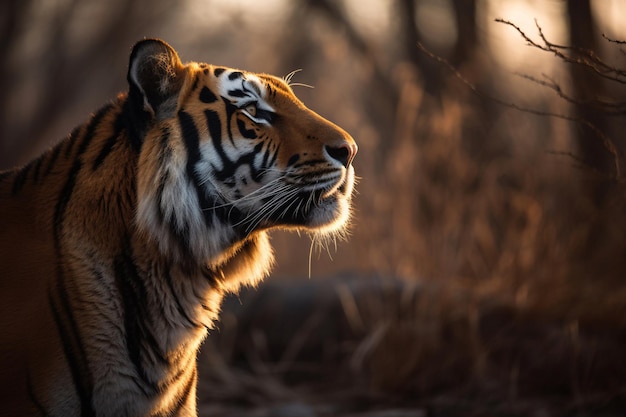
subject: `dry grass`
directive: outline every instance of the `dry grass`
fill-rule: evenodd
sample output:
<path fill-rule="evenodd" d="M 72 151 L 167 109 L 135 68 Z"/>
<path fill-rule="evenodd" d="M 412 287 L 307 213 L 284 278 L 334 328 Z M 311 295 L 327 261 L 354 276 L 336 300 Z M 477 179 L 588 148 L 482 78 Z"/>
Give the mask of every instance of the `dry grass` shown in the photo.
<path fill-rule="evenodd" d="M 626 333 L 612 326 L 587 326 L 576 321 L 551 319 L 504 305 L 495 305 L 478 301 L 468 294 L 412 284 L 397 280 L 361 277 L 352 279 L 338 278 L 325 283 L 276 283 L 248 293 L 226 306 L 225 319 L 219 331 L 210 338 L 201 357 L 201 403 L 230 408 L 236 407 L 242 415 L 275 409 L 284 404 L 304 404 L 316 415 L 348 415 L 392 409 L 409 409 L 433 415 L 506 415 L 521 416 L 544 411 L 549 415 L 619 415 L 625 404 L 623 347 Z"/>

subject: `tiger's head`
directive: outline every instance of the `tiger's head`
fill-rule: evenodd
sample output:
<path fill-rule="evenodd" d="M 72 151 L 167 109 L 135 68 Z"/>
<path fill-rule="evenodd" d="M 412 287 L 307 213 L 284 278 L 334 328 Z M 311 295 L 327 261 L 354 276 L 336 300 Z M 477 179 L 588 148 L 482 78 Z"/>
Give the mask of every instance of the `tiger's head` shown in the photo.
<path fill-rule="evenodd" d="M 218 262 L 226 247 L 259 236 L 265 240 L 264 231 L 273 228 L 291 228 L 323 235 L 342 233 L 348 221 L 354 181 L 353 161 L 358 147 L 347 132 L 309 109 L 296 97 L 288 83 L 280 78 L 194 62 L 183 64 L 174 50 L 161 40 L 148 39 L 136 44 L 131 55 L 128 75 L 129 87 L 128 104 L 135 129 L 134 135 L 141 148 L 138 176 L 138 207 L 136 219 L 139 228 L 156 239 L 163 252 L 178 251 L 194 258 Z"/>

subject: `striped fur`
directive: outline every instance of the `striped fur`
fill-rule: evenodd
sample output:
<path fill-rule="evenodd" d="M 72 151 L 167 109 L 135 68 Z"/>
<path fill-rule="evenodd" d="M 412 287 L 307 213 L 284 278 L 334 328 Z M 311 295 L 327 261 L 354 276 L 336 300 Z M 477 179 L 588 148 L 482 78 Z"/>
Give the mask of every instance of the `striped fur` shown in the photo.
<path fill-rule="evenodd" d="M 197 63 L 182 64 L 175 51 L 161 40 L 142 40 L 133 49 L 128 70 L 129 91 L 105 106 L 51 150 L 20 169 L 0 173 L 0 416 L 196 416 L 197 350 L 217 318 L 222 295 L 243 285 L 254 285 L 268 273 L 274 259 L 266 232 L 274 228 L 292 228 L 327 237 L 341 233 L 348 220 L 354 174 L 351 162 L 357 150 L 354 141 L 345 131 L 306 108 L 294 95 L 287 83 L 279 78 Z"/>

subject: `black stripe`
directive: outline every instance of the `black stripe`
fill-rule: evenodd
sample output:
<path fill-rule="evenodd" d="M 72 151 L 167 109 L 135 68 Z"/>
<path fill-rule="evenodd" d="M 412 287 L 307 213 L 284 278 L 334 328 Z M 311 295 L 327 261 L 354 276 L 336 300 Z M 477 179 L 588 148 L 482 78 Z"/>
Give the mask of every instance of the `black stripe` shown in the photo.
<path fill-rule="evenodd" d="M 179 111 L 179 121 L 183 138 L 187 151 L 187 161 L 186 172 L 188 177 L 195 189 L 200 207 L 197 209 L 202 209 L 204 214 L 203 218 L 207 227 L 211 227 L 213 222 L 212 211 L 207 209 L 213 208 L 220 204 L 214 196 L 210 201 L 203 187 L 200 183 L 199 179 L 195 171 L 196 166 L 201 157 L 199 149 L 199 135 L 198 130 L 192 117 L 184 111 Z M 214 116 L 208 127 L 212 138 L 220 138 L 221 134 L 221 123 L 216 112 L 206 109 L 205 114 L 208 112 Z M 213 140 L 214 145 L 222 151 L 217 152 L 225 165 L 229 162 L 220 144 Z M 220 210 L 225 210 L 223 206 Z"/>
<path fill-rule="evenodd" d="M 221 170 L 217 170 L 214 166 L 214 173 L 216 177 L 220 182 L 224 183 L 233 178 L 236 165 L 229 159 L 224 150 L 222 144 L 222 124 L 218 112 L 207 109 L 204 113 L 212 144 L 223 166 Z M 207 219 L 212 210 L 220 219 L 226 221 L 230 218 L 236 222 L 244 216 L 238 209 L 231 207 L 227 207 L 216 202 L 216 205 L 220 205 L 221 207 L 205 211 L 205 217 Z M 235 107 L 231 105 L 224 99 L 223 101 L 226 106 L 227 117 L 229 120 L 234 111 Z"/>
<path fill-rule="evenodd" d="M 171 156 L 171 149 L 169 145 L 169 140 L 171 133 L 170 126 L 166 126 L 161 129 L 160 143 L 159 141 L 160 149 L 158 162 L 160 167 L 164 167 L 169 160 Z"/>
<path fill-rule="evenodd" d="M 243 75 L 243 73 L 239 71 L 234 71 L 228 75 L 228 79 L 232 81 L 236 79 L 241 78 Z"/>
<path fill-rule="evenodd" d="M 19 193 L 25 184 L 31 171 L 34 171 L 32 177 L 33 182 L 37 182 L 40 177 L 40 173 L 43 162 L 46 158 L 46 154 L 42 154 L 36 159 L 30 162 L 25 166 L 19 170 L 15 178 L 13 187 L 12 192 L 14 196 Z"/>
<path fill-rule="evenodd" d="M 222 146 L 222 133 L 221 122 L 218 112 L 211 110 L 205 110 L 205 116 L 207 121 L 207 125 L 213 146 L 216 151 L 218 156 L 221 161 L 223 166 L 222 170 L 216 172 L 220 181 L 224 182 L 226 178 L 224 177 L 231 177 L 234 170 L 233 162 L 227 156 Z M 229 172 L 229 175 L 220 174 L 220 173 Z"/>
<path fill-rule="evenodd" d="M 189 379 L 189 380 L 183 389 L 182 396 L 180 397 L 172 410 L 170 410 L 169 416 L 173 417 L 178 415 L 183 406 L 187 403 L 191 394 L 193 388 L 197 383 L 198 373 L 197 369 L 197 365 L 194 364 L 193 372 Z"/>
<path fill-rule="evenodd" d="M 33 176 L 33 182 L 38 182 L 40 178 L 41 167 L 46 155 L 47 154 L 44 154 L 37 158 L 35 162 L 35 164 Z"/>
<path fill-rule="evenodd" d="M 133 148 L 136 152 L 140 151 L 145 135 L 148 129 L 148 125 L 152 123 L 152 115 L 144 109 L 143 94 L 139 92 L 137 87 L 131 84 L 128 95 L 122 106 L 122 112 L 129 140 Z"/>
<path fill-rule="evenodd" d="M 229 90 L 228 89 L 227 94 L 232 97 L 236 97 L 240 98 L 247 97 L 248 95 L 247 93 L 240 89 L 235 89 L 237 90 Z"/>
<path fill-rule="evenodd" d="M 60 237 L 64 214 L 74 188 L 77 174 L 81 167 L 81 163 L 78 159 L 71 169 L 65 184 L 59 196 L 55 209 L 53 221 L 53 233 L 55 245 L 58 254 L 60 257 Z"/>
<path fill-rule="evenodd" d="M 109 105 L 102 108 L 91 120 L 88 125 L 85 133 L 82 138 L 77 154 L 75 156 L 74 163 L 70 170 L 65 184 L 59 196 L 54 215 L 54 224 L 53 234 L 57 253 L 60 258 L 60 232 L 62 228 L 63 219 L 66 208 L 72 195 L 78 174 L 82 167 L 82 163 L 80 157 L 85 150 L 92 139 L 96 128 L 104 117 L 113 106 Z M 76 129 L 71 133 L 70 140 L 75 136 Z M 74 141 L 69 143 L 69 148 L 71 146 Z"/>
<path fill-rule="evenodd" d="M 257 109 L 256 115 L 254 116 L 258 119 L 261 119 L 267 121 L 268 123 L 272 123 L 275 122 L 278 117 L 278 115 L 272 111 L 261 109 Z"/>
<path fill-rule="evenodd" d="M 201 156 L 199 148 L 199 133 L 192 117 L 187 113 L 181 110 L 178 115 L 179 123 L 181 131 L 187 152 L 187 157 L 186 172 L 189 179 L 195 182 L 196 173 L 195 172 L 195 167 Z"/>
<path fill-rule="evenodd" d="M 171 275 L 168 270 L 165 277 L 168 286 L 171 294 L 171 296 L 175 301 L 178 313 L 182 316 L 184 320 L 188 322 L 191 328 L 199 328 L 204 327 L 199 324 L 189 317 L 186 311 L 182 305 L 179 298 L 177 293 L 174 287 Z"/>
<path fill-rule="evenodd" d="M 268 143 L 265 149 L 262 160 L 262 167 L 268 167 L 268 162 L 271 155 L 271 143 Z"/>
<path fill-rule="evenodd" d="M 145 382 L 146 378 L 146 373 L 141 361 L 139 320 L 137 320 L 140 304 L 145 302 L 145 294 L 138 293 L 137 289 L 133 287 L 133 280 L 139 282 L 138 275 L 134 265 L 129 263 L 123 259 L 119 259 L 114 264 L 114 269 L 116 284 L 122 301 L 124 317 L 125 340 L 130 359 L 139 375 Z"/>
<path fill-rule="evenodd" d="M 65 355 L 69 365 L 75 387 L 81 403 L 81 415 L 85 417 L 96 415 L 92 405 L 93 381 L 88 368 L 88 361 L 80 337 L 78 327 L 72 313 L 72 309 L 64 283 L 64 275 L 60 265 L 57 268 L 57 290 L 62 305 L 58 308 L 50 292 L 49 297 L 50 306 L 62 341 Z M 62 258 L 61 232 L 63 228 L 64 214 L 72 195 L 78 173 L 82 166 L 80 159 L 81 154 L 85 151 L 92 138 L 96 128 L 106 114 L 111 109 L 111 104 L 101 109 L 90 121 L 78 149 L 73 166 L 70 170 L 65 184 L 58 198 L 54 213 L 53 224 L 53 232 L 55 252 L 58 259 Z M 76 135 L 77 129 L 69 136 L 71 140 Z M 68 139 L 68 149 L 75 142 Z M 66 328 L 68 324 L 70 328 Z"/>
<path fill-rule="evenodd" d="M 298 154 L 293 154 L 289 159 L 287 165 L 288 166 L 294 165 L 300 159 L 300 155 Z"/>
<path fill-rule="evenodd" d="M 215 272 L 208 268 L 209 267 L 204 267 L 201 272 L 203 276 L 214 288 L 217 282 Z M 215 309 L 210 309 L 206 306 L 203 303 L 202 307 L 206 310 L 209 311 L 216 313 Z"/>
<path fill-rule="evenodd" d="M 197 75 L 194 77 L 194 81 L 190 90 L 188 91 L 194 91 L 197 87 L 199 81 L 199 77 Z M 208 71 L 209 70 L 205 70 L 204 73 L 206 74 Z"/>
<path fill-rule="evenodd" d="M 263 147 L 264 143 L 260 141 L 254 148 L 252 152 L 246 155 L 242 158 L 241 163 L 246 163 L 250 166 L 251 176 L 255 182 L 259 183 L 265 175 L 267 171 L 266 170 L 258 169 L 254 166 L 254 162 L 256 155 L 260 153 Z"/>
<path fill-rule="evenodd" d="M 238 219 L 242 217 L 242 213 L 238 210 L 234 208 L 224 206 L 224 202 L 219 200 L 216 196 L 208 196 L 200 182 L 195 170 L 197 163 L 201 157 L 199 149 L 199 145 L 200 139 L 198 130 L 192 117 L 184 111 L 180 111 L 178 115 L 179 123 L 181 131 L 187 152 L 187 161 L 186 172 L 189 180 L 194 187 L 200 205 L 199 209 L 203 210 L 205 224 L 210 228 L 214 220 L 214 213 L 221 219 L 225 221 L 230 217 L 230 219 Z M 227 156 L 222 146 L 222 125 L 218 112 L 208 109 L 205 112 L 206 121 L 213 146 L 223 165 L 222 169 L 218 170 L 214 167 L 217 179 L 224 182 L 233 176 L 236 166 Z M 228 113 L 232 116 L 232 110 Z M 180 231 L 174 231 L 179 235 Z"/>
<path fill-rule="evenodd" d="M 254 181 L 259 182 L 267 172 L 263 169 L 257 169 L 254 165 L 254 160 L 255 156 L 262 148 L 264 142 L 259 142 L 251 152 L 241 155 L 237 161 L 231 161 L 227 156 L 224 151 L 221 143 L 222 139 L 222 135 L 221 122 L 218 113 L 212 110 L 206 109 L 205 114 L 209 131 L 212 141 L 214 147 L 223 164 L 223 169 L 215 171 L 216 178 L 221 182 L 225 182 L 230 178 L 234 177 L 237 168 L 242 165 L 247 164 L 250 169 L 251 175 Z M 224 100 L 226 106 L 227 120 L 232 118 L 236 107 Z M 230 129 L 231 124 L 227 122 L 229 139 L 234 143 L 232 132 Z"/>
<path fill-rule="evenodd" d="M 171 387 L 176 384 L 184 378 L 193 368 L 197 367 L 197 350 L 185 349 L 175 360 L 171 365 L 168 370 L 169 371 L 177 369 L 176 373 L 172 376 L 162 381 L 158 388 L 160 393 L 172 392 L 176 389 Z"/>
<path fill-rule="evenodd" d="M 214 206 L 207 198 L 202 186 L 201 186 L 197 175 L 195 171 L 196 166 L 201 157 L 199 146 L 199 132 L 192 117 L 184 111 L 180 111 L 178 115 L 181 132 L 187 151 L 187 156 L 186 173 L 188 179 L 194 187 L 199 205 L 198 209 L 205 209 Z M 212 220 L 209 215 L 208 211 L 204 211 L 203 219 L 206 226 L 210 226 Z"/>
<path fill-rule="evenodd" d="M 57 145 L 56 145 L 52 150 L 49 155 L 49 159 L 48 164 L 44 171 L 42 175 L 42 177 L 47 177 L 50 173 L 57 160 L 62 148 L 62 143 Z"/>
<path fill-rule="evenodd" d="M 181 410 L 188 401 L 191 394 L 193 388 L 197 383 L 197 379 L 198 375 L 197 370 L 197 366 L 194 366 L 193 370 L 190 375 L 189 379 L 183 388 L 179 391 L 179 395 L 177 400 L 171 409 L 157 413 L 151 417 L 174 417 L 178 416 Z"/>
<path fill-rule="evenodd" d="M 86 130 L 85 135 L 81 139 L 77 153 L 76 157 L 80 156 L 84 153 L 91 141 L 94 137 L 95 131 L 104 117 L 106 116 L 113 107 L 113 104 L 108 104 L 102 108 L 97 112 L 89 123 Z"/>
<path fill-rule="evenodd" d="M 18 171 L 14 179 L 12 191 L 12 195 L 17 195 L 24 186 L 29 173 L 33 166 L 32 162 L 27 165 Z"/>
<path fill-rule="evenodd" d="M 309 166 L 313 166 L 321 164 L 325 164 L 328 162 L 326 161 L 321 159 L 319 160 L 311 160 L 305 161 L 301 163 L 295 165 L 294 168 L 300 168 Z"/>
<path fill-rule="evenodd" d="M 243 137 L 247 139 L 256 139 L 257 137 L 256 131 L 253 129 L 247 129 L 244 120 L 240 119 L 237 120 L 237 125 L 240 132 Z"/>
<path fill-rule="evenodd" d="M 165 221 L 165 214 L 162 209 L 163 203 L 162 204 L 163 197 L 163 193 L 167 182 L 169 178 L 169 174 L 167 171 L 160 176 L 159 184 L 157 188 L 156 196 L 157 206 L 157 211 L 160 223 L 163 224 Z"/>
<path fill-rule="evenodd" d="M 164 127 L 162 130 L 159 145 L 160 145 L 158 157 L 158 167 L 161 168 L 161 172 L 157 189 L 156 199 L 157 203 L 157 209 L 160 223 L 163 224 L 165 220 L 162 208 L 163 193 L 169 178 L 169 172 L 163 168 L 168 164 L 171 157 L 171 150 L 168 144 L 171 132 L 169 127 Z"/>
<path fill-rule="evenodd" d="M 214 69 L 214 76 L 217 77 L 218 77 L 227 69 L 220 67 Z"/>
<path fill-rule="evenodd" d="M 217 101 L 217 97 L 208 87 L 204 86 L 201 91 L 199 97 L 202 102 L 207 103 L 212 103 L 216 101 Z"/>
<path fill-rule="evenodd" d="M 142 361 L 142 350 L 150 347 L 157 358 L 163 358 L 152 334 L 146 327 L 148 316 L 145 312 L 147 299 L 146 291 L 136 268 L 129 256 L 123 254 L 113 265 L 116 285 L 122 299 L 122 304 L 124 312 L 124 331 L 128 355 L 143 384 L 136 383 L 147 396 L 155 394 L 158 390 L 157 385 L 148 379 L 148 375 Z M 145 390 L 144 386 L 148 386 L 149 392 Z M 146 342 L 151 346 L 143 347 Z"/>
<path fill-rule="evenodd" d="M 113 125 L 114 129 L 111 135 L 105 142 L 103 147 L 94 161 L 92 170 L 96 171 L 106 158 L 112 151 L 116 142 L 122 131 L 124 127 L 124 117 L 123 113 L 119 113 L 116 118 Z"/>
<path fill-rule="evenodd" d="M 238 108 L 227 99 L 222 96 L 222 101 L 224 105 L 225 117 L 226 134 L 234 148 L 238 147 L 235 142 L 234 137 L 232 131 L 232 119 L 234 115 Z M 220 142 L 223 134 L 220 131 Z"/>
<path fill-rule="evenodd" d="M 270 167 L 274 165 L 279 153 L 281 145 L 279 143 L 275 148 L 275 150 L 273 154 L 273 156 L 266 167 Z"/>
<path fill-rule="evenodd" d="M 124 315 L 125 340 L 129 357 L 143 384 L 137 383 L 138 387 L 143 390 L 146 395 L 153 395 L 158 392 L 158 385 L 149 379 L 142 360 L 147 360 L 152 356 L 159 364 L 169 365 L 165 355 L 161 352 L 155 337 L 148 327 L 148 322 L 151 316 L 147 309 L 147 292 L 136 266 L 132 260 L 130 245 L 126 242 L 122 251 L 123 255 L 114 261 L 114 271 L 116 284 L 122 300 Z M 148 387 L 149 392 L 145 390 L 144 386 Z"/>
<path fill-rule="evenodd" d="M 76 142 L 79 135 L 81 128 L 85 125 L 81 125 L 74 128 L 67 138 L 62 144 L 66 146 L 64 155 L 66 159 L 70 157 L 72 152 L 73 146 Z"/>
<path fill-rule="evenodd" d="M 51 292 L 49 294 L 49 303 L 56 326 L 62 343 L 64 354 L 70 370 L 75 389 L 78 395 L 80 401 L 82 417 L 96 416 L 92 401 L 93 393 L 93 378 L 88 367 L 88 362 L 84 348 L 82 344 L 77 324 L 71 312 L 71 305 L 62 278 L 63 276 L 59 266 L 59 280 L 57 284 L 57 288 L 62 306 L 57 306 Z"/>

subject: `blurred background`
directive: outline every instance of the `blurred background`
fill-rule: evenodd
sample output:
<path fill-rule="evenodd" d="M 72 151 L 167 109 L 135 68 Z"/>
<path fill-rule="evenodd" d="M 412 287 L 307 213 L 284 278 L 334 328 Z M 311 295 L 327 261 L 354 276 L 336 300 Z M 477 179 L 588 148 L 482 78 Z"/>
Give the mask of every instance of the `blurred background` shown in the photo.
<path fill-rule="evenodd" d="M 272 233 L 279 263 L 272 277 L 258 287 L 226 300 L 220 325 L 212 332 L 201 356 L 200 411 L 203 416 L 333 416 L 622 415 L 626 407 L 626 214 L 623 153 L 626 146 L 626 2 L 619 0 L 267 0 L 260 2 L 248 0 L 2 0 L 0 8 L 0 170 L 22 164 L 54 144 L 120 91 L 125 91 L 128 54 L 134 42 L 144 37 L 160 37 L 173 45 L 184 61 L 199 61 L 280 75 L 302 68 L 293 81 L 314 86 L 295 90 L 306 105 L 348 130 L 360 145 L 355 165 L 359 179 L 350 240 L 322 249 L 304 236 L 278 232 Z"/>

